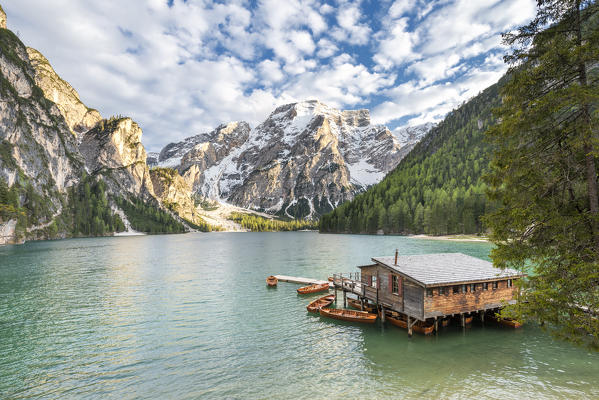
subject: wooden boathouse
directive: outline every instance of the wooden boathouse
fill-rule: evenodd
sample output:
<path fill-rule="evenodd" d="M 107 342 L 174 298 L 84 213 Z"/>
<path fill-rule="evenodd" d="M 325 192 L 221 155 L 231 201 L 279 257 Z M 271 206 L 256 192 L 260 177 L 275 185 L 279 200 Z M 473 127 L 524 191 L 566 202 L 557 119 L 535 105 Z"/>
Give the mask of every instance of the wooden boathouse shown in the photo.
<path fill-rule="evenodd" d="M 346 276 L 335 274 L 333 280 L 335 291 L 342 290 L 345 306 L 347 293 L 355 294 L 364 308 L 365 303 L 374 304 L 384 322 L 386 312 L 397 315 L 407 320 L 408 334 L 412 335 L 412 328 L 418 321 L 433 323 L 437 331 L 439 320 L 458 315 L 463 327 L 465 318 L 477 314 L 484 320 L 484 313 L 489 310 L 498 310 L 507 304 L 514 304 L 518 293 L 514 281 L 525 276 L 518 271 L 511 269 L 502 270 L 494 267 L 490 262 L 460 253 L 451 253 L 399 256 L 396 250 L 395 257 L 372 257 L 373 264 L 359 266 L 360 272 Z"/>

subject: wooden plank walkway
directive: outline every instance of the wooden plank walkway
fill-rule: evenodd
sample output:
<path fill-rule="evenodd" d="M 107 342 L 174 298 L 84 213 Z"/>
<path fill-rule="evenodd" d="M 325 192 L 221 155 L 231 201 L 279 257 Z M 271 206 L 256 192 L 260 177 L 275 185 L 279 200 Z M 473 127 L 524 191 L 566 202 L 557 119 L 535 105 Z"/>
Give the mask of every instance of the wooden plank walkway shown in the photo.
<path fill-rule="evenodd" d="M 333 287 L 332 282 L 314 279 L 311 278 L 297 277 L 282 275 L 275 275 L 275 276 L 278 280 L 282 282 L 286 282 L 302 284 L 310 285 L 313 284 L 318 284 L 329 283 L 329 287 Z"/>

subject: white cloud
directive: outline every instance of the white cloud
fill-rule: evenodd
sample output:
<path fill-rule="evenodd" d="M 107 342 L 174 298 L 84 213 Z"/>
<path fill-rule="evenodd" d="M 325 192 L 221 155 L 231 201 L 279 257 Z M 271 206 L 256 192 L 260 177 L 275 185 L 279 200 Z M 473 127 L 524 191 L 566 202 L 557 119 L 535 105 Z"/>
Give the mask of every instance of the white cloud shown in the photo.
<path fill-rule="evenodd" d="M 24 42 L 45 54 L 60 75 L 76 88 L 87 105 L 98 109 L 106 117 L 115 114 L 130 115 L 144 128 L 144 142 L 149 150 L 157 150 L 165 144 L 233 120 L 246 120 L 254 125 L 262 121 L 277 104 L 314 97 L 338 107 L 359 107 L 373 103 L 373 120 L 385 124 L 407 116 L 411 123 L 439 118 L 458 104 L 498 79 L 504 71 L 499 33 L 531 18 L 534 12 L 535 0 L 440 0 L 436 1 L 404 0 L 380 2 L 380 17 L 358 3 L 341 0 L 330 4 L 321 0 L 259 0 L 256 4 L 241 0 L 225 2 L 175 0 L 171 7 L 163 0 L 136 2 L 78 0 L 19 0 L 3 4 L 8 16 L 8 27 L 19 32 Z"/>

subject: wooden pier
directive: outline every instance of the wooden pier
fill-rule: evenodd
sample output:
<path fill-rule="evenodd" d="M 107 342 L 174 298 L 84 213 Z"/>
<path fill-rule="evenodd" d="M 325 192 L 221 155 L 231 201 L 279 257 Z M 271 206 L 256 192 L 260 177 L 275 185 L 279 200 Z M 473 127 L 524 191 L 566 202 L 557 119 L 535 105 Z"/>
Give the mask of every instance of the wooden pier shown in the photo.
<path fill-rule="evenodd" d="M 277 281 L 304 284 L 308 285 L 317 284 L 321 284 L 328 283 L 330 288 L 334 287 L 332 282 L 327 281 L 301 277 L 297 277 L 282 275 L 275 275 L 275 277 L 279 280 Z"/>

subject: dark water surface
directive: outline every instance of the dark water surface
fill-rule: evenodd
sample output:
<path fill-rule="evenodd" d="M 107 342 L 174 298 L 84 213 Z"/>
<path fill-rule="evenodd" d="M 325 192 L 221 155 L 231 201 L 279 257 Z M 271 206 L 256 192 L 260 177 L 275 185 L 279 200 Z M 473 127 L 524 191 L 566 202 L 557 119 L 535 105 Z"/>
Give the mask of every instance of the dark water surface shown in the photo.
<path fill-rule="evenodd" d="M 599 398 L 599 355 L 554 340 L 533 325 L 516 330 L 489 325 L 462 329 L 452 326 L 432 337 L 416 335 L 409 340 L 405 331 L 390 325 L 356 326 L 307 314 L 305 306 L 313 297 L 299 297 L 295 291 L 298 285 L 280 282 L 276 289 L 266 289 L 264 278 L 275 273 L 324 279 L 334 272 L 356 271 L 355 265 L 368 263 L 371 256 L 391 255 L 397 246 L 402 254 L 461 252 L 486 259 L 491 245 L 483 243 L 460 243 L 397 237 L 333 235 L 300 232 L 296 233 L 221 233 L 87 239 L 27 243 L 22 246 L 0 247 L 0 399 L 73 398 L 157 399 L 236 398 L 531 398 Z"/>

